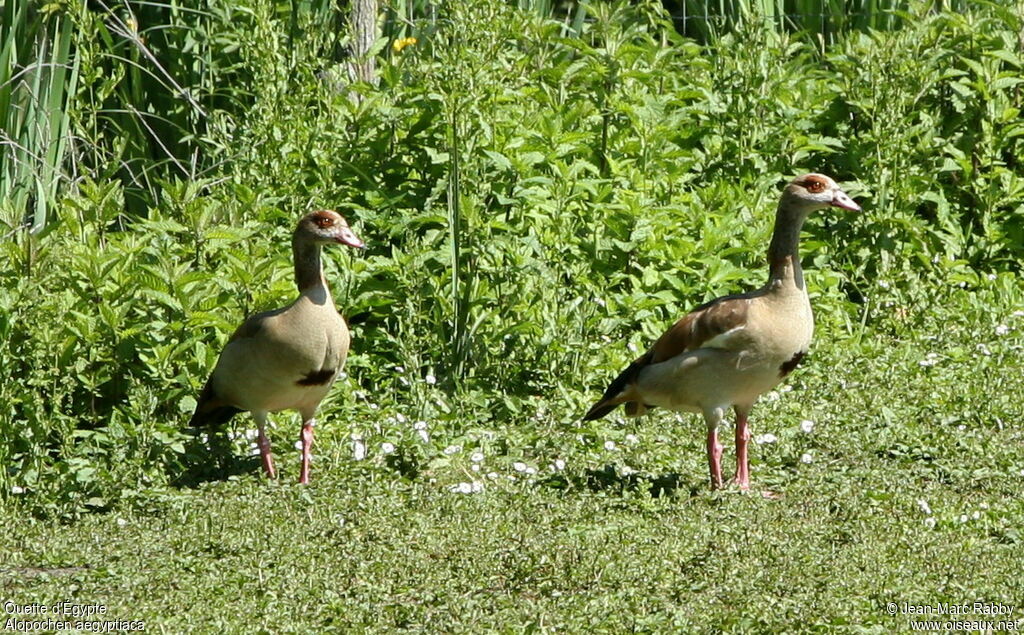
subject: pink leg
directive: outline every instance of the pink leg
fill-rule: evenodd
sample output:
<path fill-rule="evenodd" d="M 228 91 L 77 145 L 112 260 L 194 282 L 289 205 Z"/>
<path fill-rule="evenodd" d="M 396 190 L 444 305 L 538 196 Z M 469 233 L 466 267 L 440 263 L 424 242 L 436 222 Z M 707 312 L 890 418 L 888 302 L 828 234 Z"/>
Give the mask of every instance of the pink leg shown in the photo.
<path fill-rule="evenodd" d="M 312 418 L 303 423 L 300 437 L 302 448 L 300 475 L 299 484 L 309 484 L 309 475 L 311 455 L 311 448 L 313 441 L 313 427 L 315 422 Z"/>
<path fill-rule="evenodd" d="M 721 465 L 721 459 L 723 447 L 718 440 L 716 427 L 709 426 L 707 436 L 707 450 L 712 490 L 720 489 L 723 483 Z"/>
<path fill-rule="evenodd" d="M 276 478 L 276 472 L 272 455 L 270 442 L 265 432 L 266 420 L 266 413 L 252 413 L 257 422 L 258 428 L 258 435 L 257 444 L 260 451 L 262 466 L 268 478 Z"/>
<path fill-rule="evenodd" d="M 736 414 L 735 440 L 736 450 L 736 471 L 733 481 L 741 490 L 745 491 L 749 490 L 750 485 L 749 480 L 748 445 L 750 438 L 750 434 L 746 412 L 737 409 Z"/>

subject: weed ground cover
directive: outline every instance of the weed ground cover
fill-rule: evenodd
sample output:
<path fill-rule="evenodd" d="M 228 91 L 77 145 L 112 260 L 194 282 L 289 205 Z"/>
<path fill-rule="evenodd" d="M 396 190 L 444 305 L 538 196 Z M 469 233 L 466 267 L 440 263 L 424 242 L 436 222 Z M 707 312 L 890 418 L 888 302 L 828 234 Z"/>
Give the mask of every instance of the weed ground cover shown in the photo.
<path fill-rule="evenodd" d="M 983 346 L 997 367 L 1020 354 L 1024 315 L 996 305 L 989 321 L 972 326 L 973 318 L 901 339 L 871 333 L 860 342 L 826 338 L 815 347 L 813 361 L 795 377 L 793 389 L 771 397 L 757 410 L 754 485 L 782 495 L 777 501 L 734 492 L 706 493 L 700 422 L 663 415 L 624 424 L 591 441 L 570 425 L 552 426 L 548 445 L 515 458 L 458 450 L 448 458 L 462 470 L 440 465 L 410 480 L 398 477 L 376 439 L 367 439 L 367 459 L 355 460 L 345 421 L 325 420 L 313 487 L 265 482 L 252 458 L 244 475 L 150 494 L 145 506 L 92 515 L 69 525 L 14 516 L 0 539 L 0 579 L 5 597 L 15 602 L 103 604 L 118 619 L 144 620 L 155 630 L 307 632 L 311 629 L 512 630 L 729 630 L 805 632 L 825 627 L 876 633 L 908 628 L 911 615 L 887 613 L 888 602 L 918 604 L 990 602 L 1015 607 L 1024 590 L 1020 575 L 1024 438 L 1011 420 L 1020 415 L 1019 401 L 992 399 L 1024 390 L 1022 374 L 978 367 L 976 349 Z M 458 490 L 462 481 L 482 484 L 473 494 Z M 296 457 L 284 453 L 285 470 L 294 472 Z M 278 447 L 292 435 L 278 428 Z"/>

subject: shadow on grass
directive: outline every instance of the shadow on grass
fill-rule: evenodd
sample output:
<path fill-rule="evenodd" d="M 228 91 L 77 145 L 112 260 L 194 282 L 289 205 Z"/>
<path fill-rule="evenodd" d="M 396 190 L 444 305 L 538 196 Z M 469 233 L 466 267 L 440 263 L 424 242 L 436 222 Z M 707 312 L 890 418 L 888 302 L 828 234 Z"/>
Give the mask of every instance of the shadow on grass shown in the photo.
<path fill-rule="evenodd" d="M 176 467 L 178 473 L 171 478 L 171 484 L 176 487 L 195 488 L 206 482 L 222 481 L 231 476 L 252 473 L 260 469 L 259 457 L 240 455 L 236 445 L 228 435 L 228 425 L 211 428 L 190 429 L 190 438 L 184 443 L 185 449 L 181 461 Z"/>
<path fill-rule="evenodd" d="M 584 488 L 594 491 L 631 492 L 647 490 L 653 498 L 682 495 L 693 497 L 701 494 L 702 486 L 685 480 L 680 474 L 674 472 L 658 475 L 633 474 L 621 475 L 613 465 L 606 465 L 600 469 L 589 469 L 580 474 L 557 474 L 541 480 L 538 485 L 555 489 Z"/>

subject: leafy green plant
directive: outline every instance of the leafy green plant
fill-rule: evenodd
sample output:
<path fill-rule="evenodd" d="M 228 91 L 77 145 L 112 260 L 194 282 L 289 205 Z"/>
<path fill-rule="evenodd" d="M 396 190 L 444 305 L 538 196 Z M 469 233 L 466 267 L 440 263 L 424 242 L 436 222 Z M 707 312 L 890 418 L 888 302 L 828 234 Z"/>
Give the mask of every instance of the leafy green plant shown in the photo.
<path fill-rule="evenodd" d="M 704 47 L 679 36 L 657 3 L 588 3 L 585 20 L 481 0 L 389 6 L 389 37 L 418 37 L 381 55 L 379 84 L 336 85 L 344 37 L 330 28 L 337 8 L 311 2 L 288 12 L 257 2 L 202 12 L 162 4 L 69 14 L 81 31 L 102 36 L 80 44 L 79 81 L 69 95 L 68 126 L 77 136 L 75 176 L 41 234 L 8 236 L 0 248 L 13 266 L 0 270 L 0 367 L 12 381 L 0 382 L 0 495 L 41 515 L 72 517 L 93 510 L 145 504 L 150 492 L 246 470 L 248 418 L 239 417 L 224 437 L 181 430 L 224 339 L 246 314 L 287 303 L 294 295 L 287 239 L 298 215 L 315 207 L 335 207 L 349 218 L 370 246 L 363 256 L 329 256 L 326 275 L 355 336 L 347 374 L 323 412 L 339 431 L 323 439 L 333 466 L 350 460 L 352 443 L 392 444 L 380 478 L 465 482 L 474 450 L 485 453 L 495 470 L 561 459 L 561 448 L 580 444 L 572 459 L 599 472 L 607 440 L 621 445 L 637 429 L 613 420 L 581 425 L 577 417 L 611 374 L 682 313 L 709 298 L 762 284 L 764 251 L 780 182 L 799 171 L 822 170 L 843 179 L 867 210 L 860 216 L 822 215 L 809 222 L 803 248 L 820 337 L 871 350 L 877 338 L 938 338 L 947 317 L 970 313 L 958 336 L 967 342 L 987 311 L 1007 312 L 990 294 L 996 283 L 1007 303 L 1019 297 L 1021 183 L 1017 36 L 1021 17 L 994 5 L 961 14 L 921 10 L 902 29 L 848 34 L 825 51 L 803 37 L 745 20 Z M 654 470 L 674 464 L 667 432 L 664 443 L 641 453 Z M 1013 362 L 1013 351 L 988 344 L 987 364 Z M 1008 420 L 1014 405 L 998 398 L 983 411 Z M 772 458 L 781 480 L 796 456 Z M 681 426 L 670 416 L 629 425 Z M 284 416 L 274 444 L 294 436 Z M 975 404 L 947 396 L 961 417 Z M 194 100 L 170 97 L 178 85 Z M 567 486 L 589 476 L 562 476 Z"/>

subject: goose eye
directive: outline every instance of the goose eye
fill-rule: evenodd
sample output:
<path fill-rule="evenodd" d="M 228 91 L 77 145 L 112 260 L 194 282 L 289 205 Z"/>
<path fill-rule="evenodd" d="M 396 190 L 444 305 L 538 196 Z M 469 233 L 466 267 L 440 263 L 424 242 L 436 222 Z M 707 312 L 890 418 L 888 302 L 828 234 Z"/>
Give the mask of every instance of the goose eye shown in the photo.
<path fill-rule="evenodd" d="M 825 189 L 825 185 L 821 181 L 815 180 L 811 180 L 806 183 L 805 186 L 808 192 L 816 194 L 821 192 Z"/>
<path fill-rule="evenodd" d="M 314 222 L 321 229 L 325 229 L 332 226 L 335 222 L 329 217 L 317 217 Z"/>

